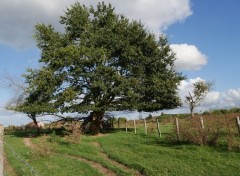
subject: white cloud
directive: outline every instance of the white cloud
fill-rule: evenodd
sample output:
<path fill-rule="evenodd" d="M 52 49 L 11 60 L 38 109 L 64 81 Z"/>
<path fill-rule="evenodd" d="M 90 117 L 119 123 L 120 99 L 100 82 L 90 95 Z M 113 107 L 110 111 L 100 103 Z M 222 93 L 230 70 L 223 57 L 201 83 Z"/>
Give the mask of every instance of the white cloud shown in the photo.
<path fill-rule="evenodd" d="M 28 47 L 34 45 L 34 43 L 32 39 L 32 35 L 34 30 L 34 25 L 41 22 L 53 24 L 56 28 L 60 29 L 60 25 L 58 24 L 59 18 L 70 4 L 74 4 L 75 0 L 53 0 L 49 1 L 43 0 L 10 0 L 0 0 L 0 26 L 1 24 L 0 33 L 0 44 L 21 48 Z M 182 21 L 183 20 L 192 14 L 190 4 L 190 0 L 120 0 L 105 0 L 105 2 L 109 2 L 115 6 L 118 13 L 122 13 L 131 19 L 135 19 L 140 20 L 149 27 L 150 30 L 157 33 L 164 30 L 170 25 L 178 21 Z M 80 2 L 85 4 L 88 6 L 91 4 L 96 5 L 98 1 L 80 0 Z"/>
<path fill-rule="evenodd" d="M 236 89 L 231 89 L 227 91 L 223 92 L 219 92 L 215 91 L 209 92 L 205 100 L 196 108 L 196 112 L 199 111 L 206 111 L 212 109 L 230 108 L 235 107 L 240 107 L 240 88 Z M 25 115 L 21 113 L 16 113 L 12 111 L 9 111 L 5 109 L 0 107 L 0 124 L 2 124 L 6 126 L 11 125 L 20 125 L 25 124 L 32 121 L 32 120 Z M 204 79 L 198 77 L 194 79 L 184 80 L 182 81 L 178 88 L 179 90 L 179 94 L 182 100 L 184 100 L 184 97 L 189 94 L 187 93 L 192 91 L 192 84 L 200 80 L 204 81 Z M 163 112 L 168 114 L 185 113 L 189 113 L 189 110 L 187 104 L 183 104 L 185 105 L 183 107 L 170 110 L 164 110 L 156 112 L 150 113 L 153 115 L 159 115 Z M 130 119 L 138 119 L 139 117 L 139 113 L 137 112 L 133 112 L 128 111 L 124 112 L 111 112 L 117 117 L 126 117 Z M 38 120 L 50 120 L 50 121 L 54 120 L 54 118 L 48 117 L 41 117 L 43 118 L 38 118 Z M 142 115 L 143 118 L 148 116 L 150 114 L 146 112 L 143 112 Z"/>
<path fill-rule="evenodd" d="M 137 19 L 137 20 L 141 19 L 149 28 L 155 32 L 159 32 L 165 29 L 170 25 L 178 21 L 181 21 L 192 14 L 191 8 L 190 5 L 190 0 L 130 0 L 132 1 L 126 0 L 117 0 L 113 1 L 109 0 L 107 1 L 110 2 L 114 4 L 118 12 L 122 12 L 132 19 Z"/>
<path fill-rule="evenodd" d="M 175 62 L 176 69 L 180 71 L 187 70 L 197 70 L 201 69 L 201 67 L 207 64 L 207 57 L 203 54 L 199 50 L 195 45 L 181 44 L 173 44 L 169 46 L 173 49 L 172 50 L 176 53 L 176 58 L 177 58 Z"/>
<path fill-rule="evenodd" d="M 0 124 L 5 126 L 14 125 L 18 126 L 22 125 L 26 125 L 27 123 L 32 122 L 32 119 L 31 119 L 25 114 L 18 112 L 10 111 L 0 107 Z M 37 116 L 37 121 L 40 121 L 44 122 L 49 123 L 53 121 L 59 120 L 59 118 L 58 117 L 50 116 L 39 116 L 38 118 Z"/>
<path fill-rule="evenodd" d="M 218 109 L 223 108 L 240 107 L 240 88 L 238 89 L 230 89 L 224 92 L 222 92 L 212 91 L 208 93 L 206 98 L 205 99 L 200 105 L 199 107 L 203 109 Z M 198 78 L 186 80 L 183 80 L 179 86 L 179 94 L 182 100 L 184 100 L 185 96 L 189 94 L 187 93 L 192 91 L 192 87 L 191 85 L 197 81 L 202 80 L 204 81 L 204 79 L 202 79 L 198 77 Z M 184 104 L 184 106 L 187 106 L 187 104 Z"/>
<path fill-rule="evenodd" d="M 16 113 L 12 111 L 9 111 L 3 108 L 0 108 L 0 124 L 5 125 L 3 126 L 14 125 L 23 125 L 30 122 L 32 120 L 29 118 L 25 115 L 21 113 Z"/>
<path fill-rule="evenodd" d="M 220 92 L 209 92 L 206 98 L 204 103 L 205 105 L 214 106 L 218 105 L 219 101 L 221 97 L 222 96 Z"/>
<path fill-rule="evenodd" d="M 181 81 L 180 85 L 178 86 L 180 98 L 183 100 L 185 96 L 186 96 L 190 93 L 189 92 L 191 93 L 193 89 L 192 85 L 198 81 L 204 81 L 204 80 L 198 77 L 194 79 L 185 80 Z"/>

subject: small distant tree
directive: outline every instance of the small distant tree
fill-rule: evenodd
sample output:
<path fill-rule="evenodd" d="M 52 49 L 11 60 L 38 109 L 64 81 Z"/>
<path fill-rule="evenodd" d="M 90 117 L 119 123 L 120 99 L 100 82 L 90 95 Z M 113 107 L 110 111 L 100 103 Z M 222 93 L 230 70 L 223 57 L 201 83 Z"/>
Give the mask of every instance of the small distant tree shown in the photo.
<path fill-rule="evenodd" d="M 200 81 L 195 82 L 193 85 L 193 91 L 192 93 L 188 92 L 190 94 L 185 97 L 185 101 L 188 103 L 191 114 L 191 117 L 194 117 L 194 110 L 196 107 L 196 106 L 200 105 L 200 104 L 206 97 L 208 92 L 212 89 L 213 85 L 213 83 L 212 82 L 208 82 L 200 80 Z"/>
<path fill-rule="evenodd" d="M 147 118 L 146 116 L 146 120 L 151 120 L 153 117 L 150 113 Z"/>

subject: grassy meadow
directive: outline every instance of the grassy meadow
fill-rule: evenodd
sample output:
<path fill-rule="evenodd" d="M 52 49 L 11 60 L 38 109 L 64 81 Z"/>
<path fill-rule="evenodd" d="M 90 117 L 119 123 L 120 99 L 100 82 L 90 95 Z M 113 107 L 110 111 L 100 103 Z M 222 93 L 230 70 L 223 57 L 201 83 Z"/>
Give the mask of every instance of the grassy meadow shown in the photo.
<path fill-rule="evenodd" d="M 21 176 L 31 175 L 46 176 L 51 176 L 106 175 L 117 175 L 121 176 L 136 175 L 163 176 L 169 175 L 184 176 L 198 176 L 239 175 L 240 171 L 239 162 L 240 164 L 240 154 L 239 150 L 233 150 L 229 151 L 226 146 L 222 145 L 214 146 L 210 146 L 196 145 L 188 143 L 169 140 L 169 136 L 174 136 L 174 125 L 166 120 L 166 123 L 160 122 L 160 127 L 162 135 L 160 139 L 159 137 L 154 122 L 148 123 L 148 135 L 145 134 L 143 126 L 137 128 L 137 134 L 134 133 L 132 122 L 128 124 L 129 128 L 127 134 L 123 124 L 120 128 L 116 128 L 110 132 L 96 136 L 79 135 L 81 140 L 69 142 L 68 136 L 59 135 L 54 132 L 45 133 L 38 137 L 28 137 L 31 132 L 21 131 L 10 131 L 5 133 L 5 140 L 8 146 L 5 145 L 6 158 L 11 171 L 6 171 L 4 175 Z M 137 122 L 138 127 L 140 122 Z"/>

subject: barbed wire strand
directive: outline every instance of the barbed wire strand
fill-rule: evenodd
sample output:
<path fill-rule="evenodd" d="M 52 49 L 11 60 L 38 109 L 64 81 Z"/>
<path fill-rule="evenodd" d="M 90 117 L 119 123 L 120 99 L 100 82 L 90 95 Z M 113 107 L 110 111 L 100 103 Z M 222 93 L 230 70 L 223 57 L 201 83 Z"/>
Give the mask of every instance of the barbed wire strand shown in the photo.
<path fill-rule="evenodd" d="M 19 161 L 24 164 L 27 169 L 29 169 L 30 172 L 32 176 L 40 176 L 36 173 L 38 172 L 25 160 L 27 159 L 25 159 L 18 154 L 16 152 L 13 148 L 12 146 L 5 142 L 4 141 L 5 146 L 9 148 L 14 156 L 19 160 L 17 161 Z"/>

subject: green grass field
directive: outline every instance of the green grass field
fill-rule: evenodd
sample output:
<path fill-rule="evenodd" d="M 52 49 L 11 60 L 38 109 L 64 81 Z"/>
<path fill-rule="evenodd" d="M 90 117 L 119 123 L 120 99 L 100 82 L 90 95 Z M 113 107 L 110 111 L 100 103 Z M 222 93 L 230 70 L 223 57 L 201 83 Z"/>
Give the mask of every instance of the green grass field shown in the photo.
<path fill-rule="evenodd" d="M 166 136 L 172 132 L 172 125 L 161 125 L 162 138 L 159 138 L 157 132 L 153 132 L 145 136 L 143 128 L 137 130 L 138 134 L 134 134 L 132 129 L 127 133 L 122 129 L 115 130 L 109 133 L 99 136 L 86 136 L 82 135 L 79 144 L 73 144 L 67 143 L 63 137 L 52 135 L 43 136 L 35 138 L 30 138 L 31 146 L 27 145 L 25 139 L 29 135 L 25 132 L 10 132 L 5 135 L 5 140 L 7 144 L 11 146 L 16 153 L 34 169 L 32 173 L 26 163 L 20 162 L 10 148 L 5 145 L 5 150 L 9 163 L 15 172 L 10 174 L 6 173 L 4 174 L 16 176 L 24 175 L 53 176 L 103 175 L 142 175 L 157 176 L 174 175 L 178 176 L 190 175 L 197 176 L 232 175 L 230 176 L 239 175 L 240 171 L 239 162 L 240 164 L 240 153 L 236 151 L 228 151 L 224 148 L 218 147 L 199 146 L 187 144 L 180 144 L 172 143 L 166 140 Z"/>

